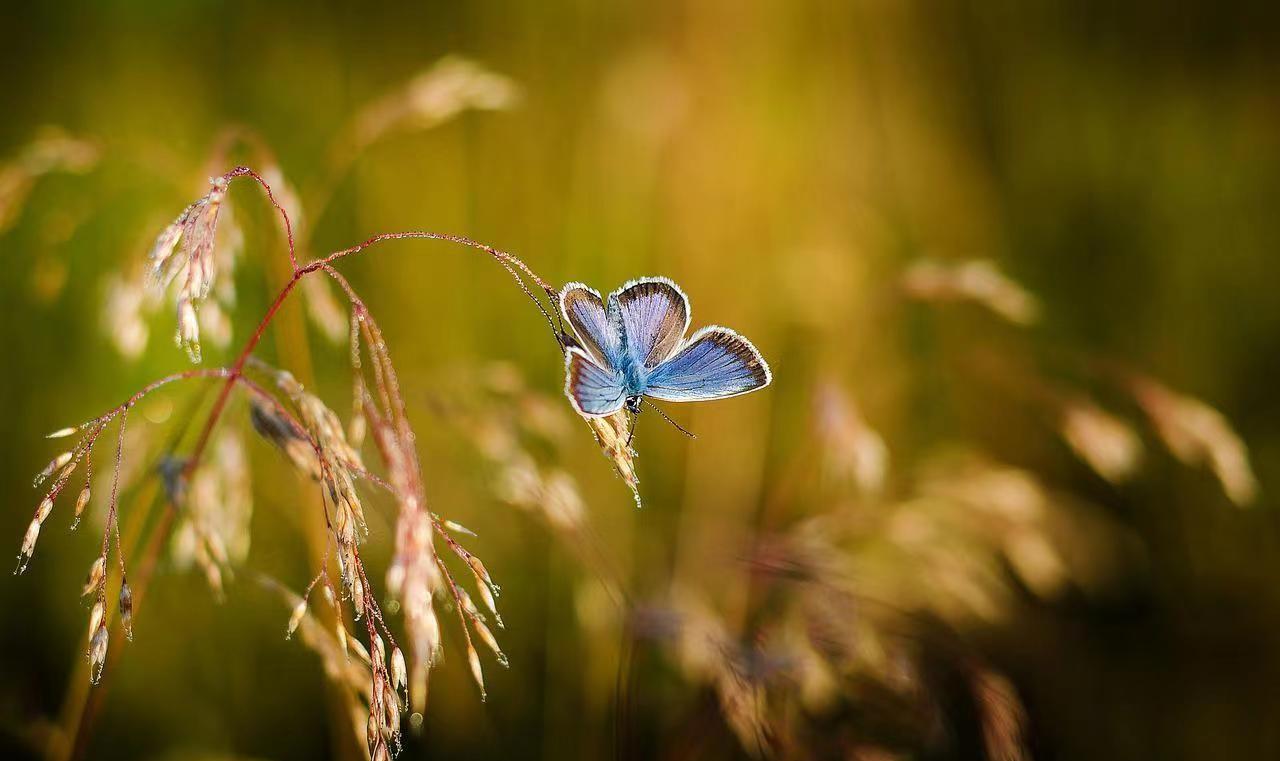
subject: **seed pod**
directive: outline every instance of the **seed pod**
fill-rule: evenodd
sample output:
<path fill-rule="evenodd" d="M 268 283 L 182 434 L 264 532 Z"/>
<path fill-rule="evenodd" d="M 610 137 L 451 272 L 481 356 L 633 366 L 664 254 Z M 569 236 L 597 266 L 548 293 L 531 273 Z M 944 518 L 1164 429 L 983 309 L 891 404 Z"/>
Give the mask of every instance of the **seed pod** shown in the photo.
<path fill-rule="evenodd" d="M 397 695 L 389 685 L 384 684 L 382 700 L 384 716 L 383 720 L 384 728 L 389 740 L 393 739 L 400 734 L 400 714 L 401 708 Z"/>
<path fill-rule="evenodd" d="M 79 465 L 79 461 L 72 461 L 65 466 L 59 473 L 55 481 L 56 484 L 63 484 L 73 474 Z"/>
<path fill-rule="evenodd" d="M 190 298 L 183 298 L 179 301 L 178 310 L 177 327 L 175 333 L 175 344 L 186 351 L 188 357 L 193 364 L 199 364 L 201 360 L 200 333 L 195 305 Z M 197 275 L 198 278 L 204 278 L 204 275 Z"/>
<path fill-rule="evenodd" d="M 336 636 L 344 657 L 348 657 L 348 637 L 340 615 L 336 623 L 335 632 Z"/>
<path fill-rule="evenodd" d="M 350 510 L 342 500 L 335 500 L 334 529 L 341 544 L 346 545 L 354 544 L 355 539 L 355 531 L 354 520 Z"/>
<path fill-rule="evenodd" d="M 497 660 L 504 668 L 508 666 L 508 661 L 505 655 L 501 650 L 491 632 L 485 624 L 478 620 L 473 620 L 472 623 L 480 638 L 494 653 Z"/>
<path fill-rule="evenodd" d="M 72 452 L 68 451 L 60 454 L 47 464 L 43 470 L 35 477 L 33 485 L 37 487 L 57 470 L 67 464 L 72 459 Z"/>
<path fill-rule="evenodd" d="M 53 500 L 51 496 L 47 496 L 39 503 L 35 520 L 41 524 L 47 519 L 51 512 L 53 507 Z"/>
<path fill-rule="evenodd" d="M 39 520 L 33 519 L 29 525 L 24 537 L 20 552 L 18 573 L 22 573 L 26 567 L 34 553 L 35 546 L 40 532 L 41 524 Z"/>
<path fill-rule="evenodd" d="M 82 596 L 86 596 L 98 589 L 105 577 L 105 557 L 98 557 L 92 565 L 87 576 L 84 588 L 82 592 Z"/>
<path fill-rule="evenodd" d="M 505 628 L 501 617 L 496 608 L 496 602 L 488 585 L 481 583 L 477 585 L 479 593 L 485 605 L 494 617 L 495 621 L 499 628 Z"/>
<path fill-rule="evenodd" d="M 469 536 L 476 537 L 477 534 L 463 525 L 451 520 L 444 520 L 443 524 L 448 530 L 464 534 Z"/>
<path fill-rule="evenodd" d="M 131 642 L 133 638 L 132 620 L 133 612 L 133 598 L 131 590 L 126 578 L 122 580 L 119 596 L 119 610 L 121 617 L 121 621 L 126 637 Z"/>
<path fill-rule="evenodd" d="M 355 616 L 357 620 L 363 616 L 365 610 L 364 587 L 361 577 L 357 573 L 352 575 L 351 593 Z"/>
<path fill-rule="evenodd" d="M 348 634 L 346 638 L 348 646 L 356 655 L 360 660 L 367 664 L 372 665 L 372 661 L 368 652 L 362 643 L 354 636 Z"/>
<path fill-rule="evenodd" d="M 391 673 L 394 687 L 405 692 L 406 702 L 408 697 L 407 688 L 407 673 L 405 659 L 403 653 L 399 647 L 394 647 L 392 652 L 391 663 Z"/>
<path fill-rule="evenodd" d="M 149 256 L 150 270 L 148 274 L 151 281 L 167 283 L 168 278 L 164 277 L 166 266 L 169 262 L 182 234 L 184 222 L 190 210 L 183 213 L 176 221 L 168 225 L 159 235 L 154 243 Z"/>
<path fill-rule="evenodd" d="M 307 600 L 303 599 L 298 602 L 293 609 L 288 623 L 286 639 L 289 639 L 297 629 L 300 623 L 307 612 L 308 608 Z"/>
<path fill-rule="evenodd" d="M 371 710 L 367 718 L 366 727 L 366 742 L 371 754 L 376 750 L 378 744 L 381 740 L 381 733 L 379 724 Z"/>
<path fill-rule="evenodd" d="M 482 702 L 486 697 L 481 663 L 477 652 L 472 644 L 468 643 L 468 658 L 472 675 L 479 688 Z"/>
<path fill-rule="evenodd" d="M 50 433 L 45 437 L 48 439 L 54 439 L 67 437 L 77 432 L 80 429 L 77 427 L 66 427 Z"/>
<path fill-rule="evenodd" d="M 97 629 L 91 639 L 89 653 L 91 683 L 96 684 L 100 681 L 105 665 L 108 643 L 108 627 L 102 622 Z"/>
<path fill-rule="evenodd" d="M 466 559 L 473 571 L 482 582 L 496 589 L 484 565 L 476 555 L 468 555 Z"/>
<path fill-rule="evenodd" d="M 338 552 L 339 568 L 343 585 L 347 590 L 351 589 L 353 582 L 352 580 L 356 574 L 356 555 L 351 545 L 339 545 Z"/>
<path fill-rule="evenodd" d="M 89 502 L 91 497 L 91 492 L 89 484 L 87 482 L 80 492 L 75 503 L 75 507 L 73 527 L 78 524 L 85 508 Z"/>
<path fill-rule="evenodd" d="M 102 624 L 104 619 L 105 607 L 102 600 L 97 600 L 91 610 L 89 625 L 89 632 L 95 632 Z"/>

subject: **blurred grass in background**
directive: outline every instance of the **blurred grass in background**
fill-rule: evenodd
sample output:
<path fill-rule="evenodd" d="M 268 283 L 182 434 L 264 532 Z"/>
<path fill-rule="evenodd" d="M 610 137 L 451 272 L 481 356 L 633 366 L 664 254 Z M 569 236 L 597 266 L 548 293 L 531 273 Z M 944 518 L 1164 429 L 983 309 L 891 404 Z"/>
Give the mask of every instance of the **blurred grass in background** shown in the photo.
<path fill-rule="evenodd" d="M 301 197 L 331 198 L 319 217 L 303 209 L 312 254 L 341 248 L 376 232 L 414 228 L 461 233 L 516 253 L 553 284 L 579 279 L 606 291 L 637 275 L 666 274 L 691 294 L 694 324 L 725 323 L 753 339 L 774 367 L 776 384 L 747 398 L 671 410 L 696 441 L 645 415 L 637 434 L 642 511 L 566 407 L 539 459 L 577 482 L 594 544 L 637 604 L 696 598 L 745 640 L 788 610 L 750 572 L 776 537 L 816 534 L 853 558 L 849 585 L 941 619 L 968 652 L 1008 678 L 1027 709 L 1027 740 L 1034 758 L 1266 758 L 1280 754 L 1278 536 L 1271 489 L 1280 481 L 1280 310 L 1274 308 L 1280 226 L 1280 57 L 1271 5 L 908 3 L 417 4 L 413 5 L 154 3 L 6 6 L 0 158 L 11 171 L 0 197 L 0 310 L 9 359 L 0 394 L 8 418 L 0 475 L 6 509 L 0 530 L 16 550 L 37 497 L 26 483 L 55 452 L 40 436 L 98 413 L 149 380 L 185 366 L 166 304 L 147 323 L 151 340 L 136 359 L 123 358 L 103 324 L 112 277 L 134 278 L 154 234 L 206 187 L 205 178 L 258 157 L 242 144 L 209 164 L 232 125 L 259 135 Z M 747 752 L 696 667 L 661 646 L 621 645 L 620 622 L 584 557 L 553 525 L 504 503 L 502 467 L 469 448 L 478 420 L 560 402 L 563 369 L 542 322 L 490 260 L 443 243 L 394 242 L 343 265 L 381 320 L 409 398 L 434 509 L 479 533 L 471 543 L 502 585 L 508 671 L 487 666 L 489 701 L 481 704 L 446 624 L 446 664 L 434 673 L 424 739 L 411 741 L 407 757 L 533 758 L 665 757 L 736 757 Z M 300 588 L 309 577 L 298 517 L 312 504 L 266 444 L 248 438 L 255 506 L 247 561 L 218 604 L 199 575 L 165 562 L 113 675 L 89 758 L 358 757 L 334 719 L 314 656 L 281 636 L 288 611 L 251 580 L 261 570 Z M 80 650 L 85 613 L 75 598 L 92 553 L 93 532 L 65 534 L 59 507 L 28 573 L 1 585 L 0 750 L 34 758 L 50 739 Z M 1071 563 L 1059 573 L 1006 548 L 991 570 L 1006 593 L 983 612 L 949 598 L 903 546 L 919 514 L 945 529 L 928 546 L 983 533 L 981 496 L 956 492 L 974 472 L 1022 473 L 1052 509 L 1036 529 Z M 352 153 L 351 117 L 450 55 L 464 56 L 519 87 L 513 105 L 396 131 Z M 1135 372 L 1218 408 L 1245 440 L 1259 492 L 1235 507 L 1207 468 L 1179 465 L 1128 390 Z M 267 204 L 247 185 L 229 194 L 246 239 L 237 269 L 231 346 L 243 340 L 278 286 L 284 251 Z M 858 694 L 811 714 L 826 757 L 880 744 L 922 757 L 968 757 L 983 745 L 956 728 L 942 745 L 886 737 Z M 1077 458 L 1062 433 L 1065 410 L 1104 406 L 1141 440 L 1111 435 L 1112 469 Z M 322 396 L 345 415 L 346 352 L 313 329 L 305 353 Z M 990 260 L 1010 281 L 977 278 L 995 309 L 938 298 L 937 279 L 968 260 Z M 32 141 L 50 140 L 53 128 L 91 145 L 26 186 Z M 197 395 L 178 390 L 146 409 L 138 430 L 158 447 Z M 841 457 L 840 442 L 850 443 L 854 485 L 835 486 L 814 464 Z M 384 568 L 389 523 L 374 521 L 370 560 Z M 1003 533 L 956 550 L 978 562 Z M 233 350 L 206 343 L 206 365 L 223 363 Z M 261 353 L 280 358 L 275 333 Z M 302 300 L 285 308 L 296 329 Z"/>

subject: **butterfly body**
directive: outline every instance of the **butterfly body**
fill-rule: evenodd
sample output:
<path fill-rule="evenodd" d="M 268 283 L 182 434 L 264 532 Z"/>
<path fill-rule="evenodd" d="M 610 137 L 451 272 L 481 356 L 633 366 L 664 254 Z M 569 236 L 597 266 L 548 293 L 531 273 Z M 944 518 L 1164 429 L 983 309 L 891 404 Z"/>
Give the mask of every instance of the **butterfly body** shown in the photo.
<path fill-rule="evenodd" d="M 623 408 L 638 414 L 644 398 L 672 401 L 698 401 L 731 397 L 765 387 L 772 380 L 768 365 L 751 343 L 730 329 L 714 326 L 701 329 L 686 339 L 690 316 L 688 298 L 667 278 L 644 278 L 627 283 L 604 300 L 597 291 L 578 283 L 567 284 L 560 294 L 560 309 L 577 345 L 566 351 L 566 394 L 577 412 L 589 417 L 608 416 Z"/>

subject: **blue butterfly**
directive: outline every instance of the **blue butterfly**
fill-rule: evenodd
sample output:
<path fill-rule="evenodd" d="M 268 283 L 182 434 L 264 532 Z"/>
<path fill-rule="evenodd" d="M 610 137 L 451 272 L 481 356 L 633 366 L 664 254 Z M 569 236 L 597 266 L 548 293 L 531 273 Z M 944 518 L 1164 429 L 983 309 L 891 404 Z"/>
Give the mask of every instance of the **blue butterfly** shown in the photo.
<path fill-rule="evenodd" d="M 768 364 L 751 342 L 729 329 L 716 326 L 704 327 L 685 340 L 690 320 L 689 300 L 677 285 L 667 278 L 654 277 L 631 280 L 603 300 L 600 293 L 580 283 L 568 283 L 559 294 L 562 317 L 572 328 L 577 345 L 567 349 L 565 394 L 576 411 L 587 417 L 606 417 L 625 407 L 634 414 L 640 411 L 643 398 L 678 402 L 720 399 L 744 394 L 767 386 L 772 379 Z"/>

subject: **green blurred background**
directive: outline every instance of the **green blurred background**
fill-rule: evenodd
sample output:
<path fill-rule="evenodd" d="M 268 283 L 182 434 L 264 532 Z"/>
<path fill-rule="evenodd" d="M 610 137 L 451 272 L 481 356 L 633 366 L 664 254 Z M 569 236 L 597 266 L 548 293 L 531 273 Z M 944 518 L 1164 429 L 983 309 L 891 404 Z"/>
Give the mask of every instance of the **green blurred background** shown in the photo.
<path fill-rule="evenodd" d="M 2 11 L 0 159 L 10 172 L 0 237 L 0 312 L 5 343 L 0 535 L 16 551 L 39 496 L 27 483 L 58 449 L 43 434 L 100 413 L 149 380 L 188 365 L 172 344 L 169 302 L 145 318 L 151 340 L 132 358 L 109 341 L 111 278 L 137 279 L 152 237 L 218 173 L 262 160 L 261 139 L 302 199 L 310 254 L 333 251 L 381 231 L 417 228 L 468 235 L 517 254 L 552 284 L 581 280 L 607 292 L 631 277 L 663 273 L 691 294 L 694 325 L 725 323 L 753 339 L 774 367 L 775 385 L 750 397 L 669 410 L 700 437 L 690 442 L 652 415 L 639 421 L 641 510 L 561 399 L 562 363 L 538 316 L 493 261 L 445 243 L 393 242 L 342 265 L 381 321 L 409 399 L 433 509 L 478 532 L 470 542 L 502 586 L 508 671 L 485 659 L 489 698 L 481 704 L 446 617 L 444 665 L 434 672 L 424 733 L 408 740 L 405 758 L 736 758 L 748 754 L 703 684 L 659 645 L 629 645 L 582 556 L 537 514 L 508 505 L 452 406 L 466 406 L 485 377 L 514 374 L 563 429 L 540 458 L 574 479 L 599 551 L 637 602 L 695 594 L 747 641 L 786 603 L 760 603 L 744 570 L 758 542 L 843 510 L 870 517 L 910 498 L 938 455 L 961 450 L 1035 475 L 1063 519 L 1101 522 L 1127 558 L 1087 585 L 1070 578 L 1048 595 L 1001 567 L 1008 594 L 996 615 L 951 617 L 925 605 L 972 655 L 1007 677 L 1025 706 L 1025 749 L 1035 759 L 1280 758 L 1280 563 L 1273 492 L 1280 480 L 1280 311 L 1275 293 L 1280 245 L 1280 15 L 1272 4 L 856 2 L 536 3 L 8 3 Z M 248 436 L 254 504 L 249 552 L 219 603 L 199 574 L 162 557 L 133 639 L 110 674 L 86 758 L 359 758 L 314 655 L 280 636 L 289 611 L 251 579 L 265 572 L 298 590 L 310 577 L 299 517 L 314 501 L 265 443 Z M 76 597 L 95 547 L 94 528 L 67 534 L 69 503 L 47 523 L 31 569 L 0 584 L 0 756 L 33 759 L 60 745 L 57 726 L 82 653 L 86 608 Z M 1177 462 L 1132 400 L 1088 370 L 1101 365 L 1143 374 L 1219 409 L 1247 445 L 1258 495 L 1235 506 L 1206 469 Z M 439 113 L 358 146 L 351 122 L 371 103 L 401 103 L 407 82 L 453 55 L 500 76 L 502 109 Z M 940 743 L 877 737 L 852 690 L 840 710 L 805 712 L 813 758 L 970 758 L 993 751 L 959 714 Z M 813 410 L 830 388 L 856 406 L 889 455 L 878 496 L 820 485 L 805 463 L 829 454 Z M 279 285 L 285 253 L 269 207 L 248 183 L 229 193 L 245 242 L 235 272 L 232 347 L 243 340 Z M 989 260 L 1036 299 L 1037 318 L 920 297 L 902 282 L 916 263 Z M 1093 398 L 1137 431 L 1144 453 L 1132 476 L 1111 484 L 1075 457 L 1056 429 L 1062 400 Z M 259 353 L 294 370 L 346 417 L 346 350 L 307 326 L 299 298 Z M 132 422 L 154 454 L 200 397 L 177 389 Z M 30 169 L 51 128 L 90 144 L 61 171 Z M 369 563 L 385 568 L 391 524 L 373 520 Z M 234 354 L 206 340 L 207 366 Z M 233 125 L 257 137 L 218 145 Z M 896 756 L 858 755 L 863 740 Z M 225 425 L 248 430 L 242 406 Z"/>

